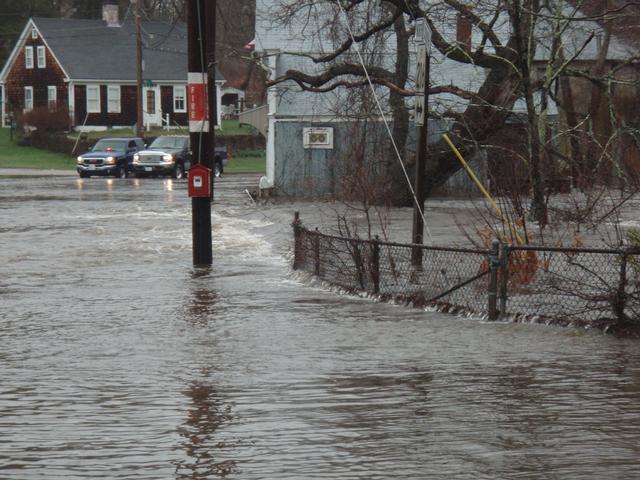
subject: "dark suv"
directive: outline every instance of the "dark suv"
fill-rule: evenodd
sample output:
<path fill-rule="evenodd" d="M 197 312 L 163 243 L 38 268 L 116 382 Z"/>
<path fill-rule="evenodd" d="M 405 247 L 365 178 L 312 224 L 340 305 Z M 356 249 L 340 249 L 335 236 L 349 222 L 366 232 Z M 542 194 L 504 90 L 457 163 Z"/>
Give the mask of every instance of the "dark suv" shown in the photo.
<path fill-rule="evenodd" d="M 144 150 L 137 153 L 133 158 L 133 170 L 137 176 L 149 176 L 169 175 L 178 179 L 183 178 L 191 166 L 191 160 L 190 137 L 185 135 L 169 135 L 158 137 Z M 217 178 L 222 174 L 227 161 L 227 147 L 214 147 L 214 174 Z"/>
<path fill-rule="evenodd" d="M 81 178 L 86 178 L 93 175 L 104 176 L 114 176 L 120 178 L 126 178 L 131 170 L 131 163 L 135 154 L 140 150 L 144 149 L 144 143 L 142 139 L 137 137 L 131 138 L 105 138 L 101 139 L 86 153 L 77 157 L 77 171 Z"/>
<path fill-rule="evenodd" d="M 133 170 L 137 176 L 154 175 L 170 175 L 174 178 L 178 179 L 183 178 L 185 173 L 190 167 L 191 157 L 190 146 L 190 140 L 188 136 L 159 136 L 151 143 L 148 148 L 134 155 L 133 160 Z"/>

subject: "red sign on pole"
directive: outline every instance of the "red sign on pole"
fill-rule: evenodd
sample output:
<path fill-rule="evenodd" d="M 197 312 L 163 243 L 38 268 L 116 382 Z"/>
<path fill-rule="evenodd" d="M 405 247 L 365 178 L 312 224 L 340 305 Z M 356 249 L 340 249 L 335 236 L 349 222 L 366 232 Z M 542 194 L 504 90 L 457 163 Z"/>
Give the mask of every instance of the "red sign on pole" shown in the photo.
<path fill-rule="evenodd" d="M 189 132 L 209 132 L 208 96 L 208 81 L 206 73 L 194 73 L 190 72 L 188 75 L 188 106 Z"/>

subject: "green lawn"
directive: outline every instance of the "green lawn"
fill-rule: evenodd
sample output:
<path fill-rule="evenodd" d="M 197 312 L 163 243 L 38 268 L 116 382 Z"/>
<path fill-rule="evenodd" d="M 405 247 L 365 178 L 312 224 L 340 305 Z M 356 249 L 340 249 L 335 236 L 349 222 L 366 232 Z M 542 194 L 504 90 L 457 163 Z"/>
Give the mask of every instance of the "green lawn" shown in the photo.
<path fill-rule="evenodd" d="M 253 135 L 253 127 L 245 124 L 240 125 L 238 120 L 222 120 L 222 129 L 216 131 L 216 135 L 221 136 L 244 135 Z"/>
<path fill-rule="evenodd" d="M 132 128 L 123 128 L 121 129 L 111 129 L 103 131 L 93 131 L 83 132 L 83 138 L 86 138 L 90 140 L 97 140 L 106 137 L 131 137 L 136 135 Z M 161 129 L 152 129 L 149 133 L 145 132 L 145 135 L 156 136 L 168 133 Z M 67 135 L 68 138 L 77 139 L 80 132 L 72 132 Z M 178 133 L 178 131 L 174 129 L 173 133 Z"/>
<path fill-rule="evenodd" d="M 225 167 L 225 173 L 265 173 L 266 169 L 266 160 L 264 151 L 259 150 L 255 151 L 248 150 L 246 151 L 240 151 L 233 153 L 233 157 L 229 159 L 228 163 Z"/>
<path fill-rule="evenodd" d="M 240 125 L 238 120 L 223 120 L 222 125 L 222 129 L 216 130 L 216 136 L 220 137 L 236 135 L 251 135 L 253 132 L 253 127 L 246 125 Z M 136 136 L 132 128 L 123 128 L 121 129 L 111 129 L 103 131 L 96 131 L 86 132 L 86 138 L 96 140 L 105 137 L 123 137 Z M 145 137 L 156 137 L 162 135 L 172 134 L 185 135 L 189 134 L 188 129 L 184 128 L 168 130 L 158 127 L 145 132 Z M 68 134 L 68 136 L 74 139 L 78 137 L 78 132 Z"/>
<path fill-rule="evenodd" d="M 31 147 L 19 146 L 9 140 L 10 134 L 9 129 L 0 129 L 0 168 L 23 168 L 46 169 L 75 170 L 76 160 L 63 155 Z M 264 150 L 246 150 L 234 152 L 225 168 L 225 173 L 264 173 L 266 168 L 265 155 Z"/>
<path fill-rule="evenodd" d="M 10 141 L 10 130 L 5 128 L 0 128 L 0 168 L 24 168 L 45 169 L 68 170 L 75 170 L 76 160 L 61 154 L 50 152 L 31 147 L 20 146 Z"/>

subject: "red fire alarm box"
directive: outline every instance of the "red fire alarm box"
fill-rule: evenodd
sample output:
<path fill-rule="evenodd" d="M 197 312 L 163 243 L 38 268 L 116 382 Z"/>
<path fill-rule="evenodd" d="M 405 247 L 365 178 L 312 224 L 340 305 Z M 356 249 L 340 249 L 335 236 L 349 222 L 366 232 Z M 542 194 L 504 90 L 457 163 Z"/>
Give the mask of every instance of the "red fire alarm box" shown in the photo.
<path fill-rule="evenodd" d="M 211 197 L 211 170 L 201 164 L 195 164 L 190 169 L 188 173 L 188 193 L 189 197 Z"/>

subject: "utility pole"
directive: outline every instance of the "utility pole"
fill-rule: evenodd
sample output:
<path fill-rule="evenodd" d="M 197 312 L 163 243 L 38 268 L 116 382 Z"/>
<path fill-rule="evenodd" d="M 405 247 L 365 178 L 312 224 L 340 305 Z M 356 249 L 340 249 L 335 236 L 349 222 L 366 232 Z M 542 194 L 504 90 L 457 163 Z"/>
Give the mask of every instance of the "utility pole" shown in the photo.
<path fill-rule="evenodd" d="M 212 170 L 214 161 L 213 157 L 215 141 L 214 122 L 216 96 L 215 91 L 215 24 L 216 0 L 187 0 L 188 74 L 188 102 L 190 139 L 193 164 L 200 164 Z M 192 229 L 193 265 L 212 265 L 211 197 L 192 197 Z"/>
<path fill-rule="evenodd" d="M 142 52 L 141 16 L 141 4 L 142 0 L 131 0 L 135 2 L 135 12 L 136 34 L 136 63 L 137 85 L 137 102 L 136 106 L 137 112 L 137 132 L 137 136 L 142 138 L 144 134 L 143 115 L 143 100 L 142 96 L 143 92 Z"/>
<path fill-rule="evenodd" d="M 429 89 L 431 32 L 425 18 L 416 19 L 415 37 L 414 35 L 417 51 L 416 88 L 415 105 L 416 146 L 415 183 L 414 188 L 416 199 L 414 203 L 413 215 L 412 244 L 422 244 L 424 235 L 425 174 L 426 170 L 428 130 L 428 101 Z M 418 269 L 422 269 L 423 248 L 413 248 L 412 253 L 412 265 Z"/>

